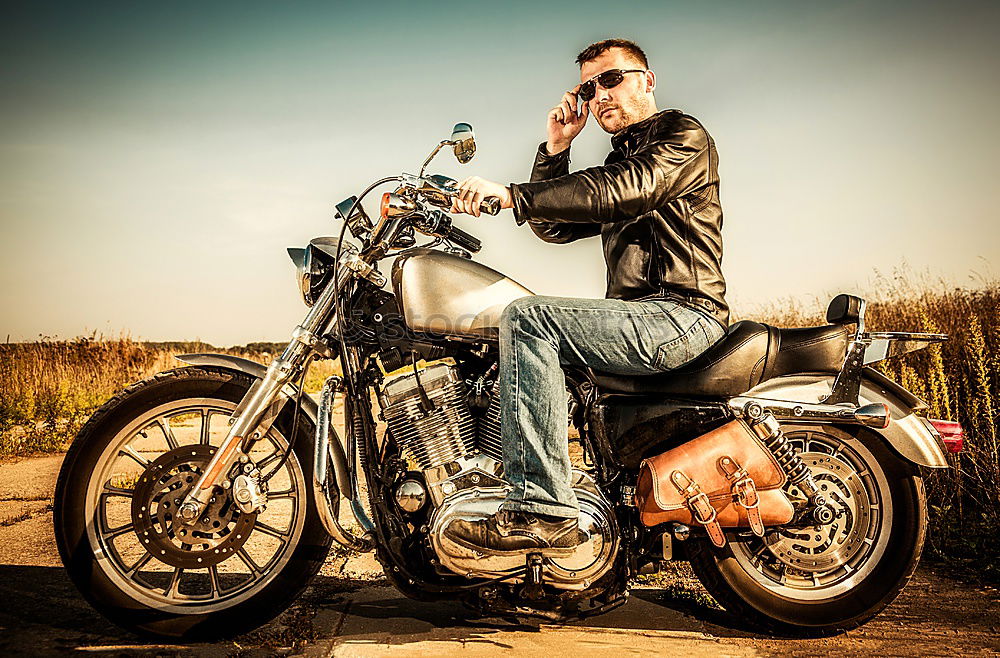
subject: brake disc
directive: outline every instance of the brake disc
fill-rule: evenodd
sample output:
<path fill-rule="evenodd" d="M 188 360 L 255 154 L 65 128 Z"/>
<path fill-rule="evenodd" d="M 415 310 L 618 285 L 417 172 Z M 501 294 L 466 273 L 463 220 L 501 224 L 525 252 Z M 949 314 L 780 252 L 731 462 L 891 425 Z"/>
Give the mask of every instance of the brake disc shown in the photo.
<path fill-rule="evenodd" d="M 848 563 L 861 547 L 866 538 L 871 522 L 870 502 L 857 472 L 848 463 L 821 453 L 802 453 L 801 458 L 809 467 L 817 483 L 835 511 L 836 517 L 832 523 L 822 526 L 809 527 L 799 530 L 784 530 L 770 535 L 767 544 L 770 551 L 778 560 L 790 567 L 805 572 L 825 572 Z"/>
<path fill-rule="evenodd" d="M 137 537 L 150 554 L 168 565 L 188 569 L 205 568 L 222 562 L 238 551 L 248 539 L 256 522 L 257 513 L 242 513 L 227 493 L 214 496 L 195 522 L 187 524 L 176 513 L 184 498 L 197 482 L 216 450 L 212 445 L 190 445 L 179 447 L 164 453 L 147 467 L 136 484 L 132 501 L 132 520 Z"/>

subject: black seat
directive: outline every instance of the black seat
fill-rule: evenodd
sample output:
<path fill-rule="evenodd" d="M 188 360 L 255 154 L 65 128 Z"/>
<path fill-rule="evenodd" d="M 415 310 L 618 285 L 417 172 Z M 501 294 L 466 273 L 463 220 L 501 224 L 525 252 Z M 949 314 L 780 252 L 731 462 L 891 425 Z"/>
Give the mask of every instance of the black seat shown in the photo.
<path fill-rule="evenodd" d="M 820 372 L 835 373 L 841 370 L 845 358 L 850 335 L 847 327 L 839 324 L 817 327 L 786 329 L 779 329 L 780 347 L 772 376 L 804 372 Z"/>
<path fill-rule="evenodd" d="M 608 392 L 653 393 L 720 397 L 738 395 L 773 377 L 799 372 L 837 372 L 841 369 L 846 352 L 848 329 L 841 325 L 793 329 L 782 329 L 750 321 L 742 321 L 732 325 L 724 336 L 704 353 L 685 366 L 663 374 L 632 376 L 592 371 L 600 389 Z"/>

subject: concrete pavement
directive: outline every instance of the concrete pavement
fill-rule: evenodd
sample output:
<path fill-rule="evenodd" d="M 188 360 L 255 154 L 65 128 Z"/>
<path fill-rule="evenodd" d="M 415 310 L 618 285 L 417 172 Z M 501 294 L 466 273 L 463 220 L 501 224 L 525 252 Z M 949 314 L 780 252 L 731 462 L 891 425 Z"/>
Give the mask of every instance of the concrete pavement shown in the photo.
<path fill-rule="evenodd" d="M 1000 655 L 1000 596 L 995 588 L 970 585 L 950 578 L 935 569 L 922 568 L 897 601 L 868 625 L 844 635 L 816 640 L 778 638 L 754 633 L 713 605 L 685 565 L 674 566 L 671 578 L 657 581 L 665 590 L 649 585 L 635 589 L 628 604 L 601 616 L 569 624 L 520 623 L 503 619 L 476 617 L 455 601 L 421 602 L 406 599 L 386 582 L 371 555 L 347 555 L 335 550 L 313 583 L 292 607 L 266 626 L 232 641 L 194 645 L 147 642 L 110 624 L 87 604 L 69 581 L 59 561 L 52 535 L 51 496 L 62 455 L 57 455 L 0 464 L 0 655 L 102 655 L 264 656 L 281 655 L 328 656 L 495 656 L 499 652 L 548 658 L 626 655 L 709 656 L 865 654 L 900 655 Z"/>

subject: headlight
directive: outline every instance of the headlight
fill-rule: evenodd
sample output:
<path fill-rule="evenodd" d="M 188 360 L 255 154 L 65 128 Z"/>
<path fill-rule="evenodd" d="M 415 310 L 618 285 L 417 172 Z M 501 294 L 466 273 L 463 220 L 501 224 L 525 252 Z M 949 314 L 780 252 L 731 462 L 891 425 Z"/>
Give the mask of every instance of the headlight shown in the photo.
<path fill-rule="evenodd" d="M 312 283 L 314 276 L 313 268 L 316 260 L 313 256 L 313 251 L 310 247 L 305 250 L 303 263 L 298 268 L 298 280 L 300 292 L 307 307 L 311 307 L 315 302 L 315 298 L 312 294 Z"/>
<path fill-rule="evenodd" d="M 288 253 L 296 265 L 299 289 L 306 306 L 312 307 L 321 294 L 331 278 L 339 242 L 335 237 L 320 237 L 312 240 L 306 249 L 289 248 Z M 346 257 L 358 251 L 350 242 L 344 242 L 341 251 L 342 257 Z"/>

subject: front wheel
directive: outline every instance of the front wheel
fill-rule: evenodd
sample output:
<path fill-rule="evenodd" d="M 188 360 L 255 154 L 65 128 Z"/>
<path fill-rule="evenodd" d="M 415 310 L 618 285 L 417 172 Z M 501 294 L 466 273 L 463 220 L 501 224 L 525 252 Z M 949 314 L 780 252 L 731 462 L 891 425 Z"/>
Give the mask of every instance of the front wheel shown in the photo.
<path fill-rule="evenodd" d="M 923 483 L 918 470 L 891 452 L 882 440 L 861 429 L 855 436 L 833 427 L 783 425 L 784 433 L 808 467 L 838 515 L 831 525 L 770 531 L 763 537 L 730 542 L 724 549 L 713 549 L 703 542 L 692 548 L 691 566 L 707 589 L 728 611 L 763 629 L 793 634 L 822 635 L 850 629 L 867 621 L 895 599 L 915 570 L 924 543 L 927 517 Z"/>
<path fill-rule="evenodd" d="M 91 604 L 116 624 L 142 634 L 187 640 L 225 638 L 256 627 L 281 612 L 306 585 L 324 561 L 331 540 L 323 528 L 306 484 L 312 467 L 311 422 L 301 412 L 292 453 L 282 465 L 295 410 L 289 403 L 267 434 L 255 444 L 248 457 L 264 474 L 275 471 L 266 484 L 268 501 L 263 511 L 242 513 L 226 492 L 217 494 L 196 523 L 174 523 L 176 509 L 228 433 L 230 416 L 254 380 L 243 374 L 215 369 L 185 368 L 159 374 L 125 390 L 98 410 L 77 436 L 64 461 L 55 493 L 54 522 L 60 554 L 72 580 Z"/>

